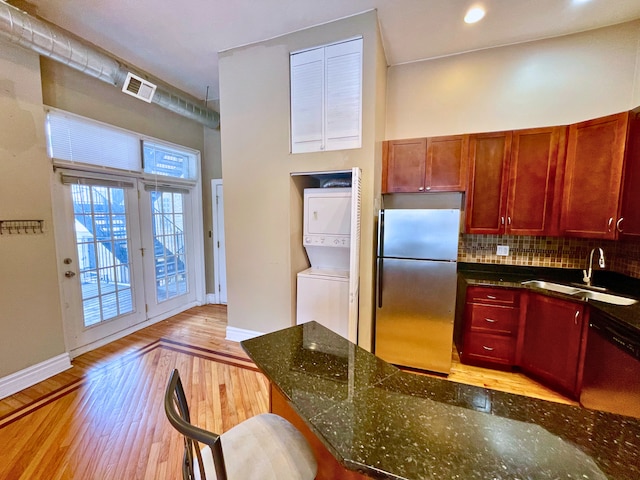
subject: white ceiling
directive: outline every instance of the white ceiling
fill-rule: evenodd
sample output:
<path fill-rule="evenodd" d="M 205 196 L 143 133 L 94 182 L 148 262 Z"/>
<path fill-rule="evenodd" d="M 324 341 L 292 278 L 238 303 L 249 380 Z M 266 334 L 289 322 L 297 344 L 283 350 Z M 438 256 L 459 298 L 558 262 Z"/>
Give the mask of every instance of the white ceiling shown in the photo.
<path fill-rule="evenodd" d="M 377 9 L 388 64 L 393 65 L 578 32 L 640 18 L 640 0 L 320 0 L 26 0 L 39 16 L 101 47 L 127 62 L 200 99 L 204 99 L 209 86 L 209 99 L 218 99 L 218 52 L 239 46 L 263 40 L 372 9 Z M 462 19 L 469 6 L 483 3 L 487 11 L 485 19 L 474 25 L 465 25 Z M 24 1 L 8 1 L 24 8 Z"/>

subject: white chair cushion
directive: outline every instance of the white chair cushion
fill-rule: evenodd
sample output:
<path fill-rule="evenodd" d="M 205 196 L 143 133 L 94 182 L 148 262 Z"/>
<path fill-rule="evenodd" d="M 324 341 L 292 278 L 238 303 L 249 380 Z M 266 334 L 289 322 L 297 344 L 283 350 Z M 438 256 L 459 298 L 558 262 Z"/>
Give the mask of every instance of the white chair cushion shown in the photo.
<path fill-rule="evenodd" d="M 205 474 L 207 480 L 216 480 L 216 475 L 213 457 L 210 446 L 205 446 L 207 447 L 202 448 L 201 453 Z M 196 480 L 201 480 L 199 465 L 198 460 L 194 452 L 194 476 Z"/>
<path fill-rule="evenodd" d="M 261 414 L 245 421 L 220 436 L 229 480 L 313 480 L 317 472 L 316 460 L 305 438 L 293 425 L 283 418 L 274 414 Z M 208 446 L 202 449 L 203 462 L 208 480 L 216 480 L 212 453 Z M 199 472 L 196 464 L 196 476 L 199 480 Z"/>

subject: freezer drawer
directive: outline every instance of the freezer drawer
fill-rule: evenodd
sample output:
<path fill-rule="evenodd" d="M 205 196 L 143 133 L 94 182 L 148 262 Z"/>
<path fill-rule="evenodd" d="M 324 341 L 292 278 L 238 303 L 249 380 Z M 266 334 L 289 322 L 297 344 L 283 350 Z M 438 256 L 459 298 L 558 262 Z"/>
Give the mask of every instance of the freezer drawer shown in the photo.
<path fill-rule="evenodd" d="M 375 354 L 390 363 L 448 374 L 451 366 L 456 289 L 456 263 L 383 258 L 378 260 L 378 294 L 376 314 L 376 325 Z"/>

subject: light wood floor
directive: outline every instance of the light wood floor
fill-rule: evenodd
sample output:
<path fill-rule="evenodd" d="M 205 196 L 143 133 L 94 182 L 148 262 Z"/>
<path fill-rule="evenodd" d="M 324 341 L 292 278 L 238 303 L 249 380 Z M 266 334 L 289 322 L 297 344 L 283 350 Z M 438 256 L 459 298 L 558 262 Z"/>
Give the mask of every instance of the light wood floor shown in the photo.
<path fill-rule="evenodd" d="M 73 368 L 41 383 L 0 401 L 0 479 L 104 479 L 141 478 L 166 479 L 179 478 L 181 451 L 180 437 L 170 426 L 163 415 L 162 398 L 169 372 L 178 367 L 190 399 L 193 422 L 213 431 L 223 432 L 245 419 L 268 410 L 268 383 L 246 356 L 238 343 L 225 341 L 226 308 L 217 304 L 194 308 L 74 359 Z M 520 374 L 493 371 L 464 365 L 455 357 L 450 380 L 566 403 L 574 403 Z"/>

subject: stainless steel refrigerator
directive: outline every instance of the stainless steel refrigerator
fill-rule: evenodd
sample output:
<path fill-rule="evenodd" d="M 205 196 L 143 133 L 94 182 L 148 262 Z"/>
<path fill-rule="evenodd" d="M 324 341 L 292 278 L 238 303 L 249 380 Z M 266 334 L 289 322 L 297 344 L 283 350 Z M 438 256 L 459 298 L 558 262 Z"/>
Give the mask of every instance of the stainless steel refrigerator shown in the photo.
<path fill-rule="evenodd" d="M 375 354 L 385 360 L 394 364 L 448 374 L 451 366 L 453 339 L 453 329 L 456 299 L 456 275 L 458 242 L 460 227 L 460 209 L 387 209 L 380 211 L 378 227 L 379 231 L 377 265 L 377 299 L 375 337 Z"/>

